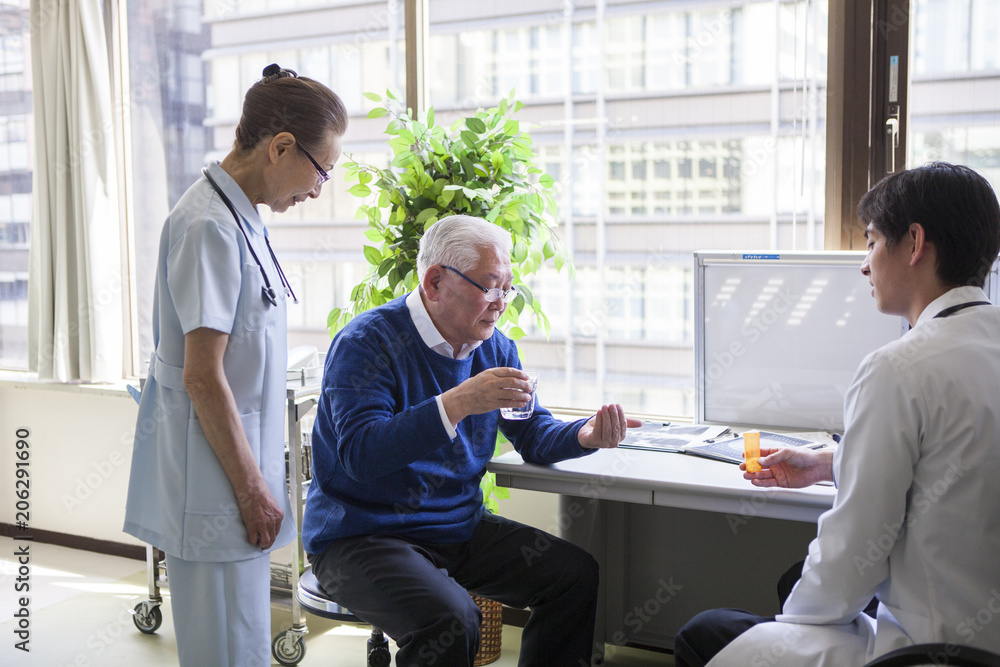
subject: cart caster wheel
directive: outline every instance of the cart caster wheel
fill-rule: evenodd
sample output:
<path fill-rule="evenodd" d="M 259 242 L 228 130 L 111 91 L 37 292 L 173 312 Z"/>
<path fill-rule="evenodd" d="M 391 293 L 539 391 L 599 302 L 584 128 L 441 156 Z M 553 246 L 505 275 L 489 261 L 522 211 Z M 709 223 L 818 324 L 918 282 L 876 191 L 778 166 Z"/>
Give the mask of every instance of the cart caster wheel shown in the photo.
<path fill-rule="evenodd" d="M 290 631 L 286 631 L 277 635 L 272 642 L 272 654 L 280 665 L 296 665 L 303 659 L 306 652 L 306 646 L 303 638 Z"/>
<path fill-rule="evenodd" d="M 158 605 L 154 605 L 149 602 L 141 602 L 135 606 L 133 616 L 133 621 L 138 630 L 145 634 L 154 634 L 162 624 L 162 613 Z"/>
<path fill-rule="evenodd" d="M 367 644 L 367 667 L 390 667 L 392 660 L 391 653 L 389 649 L 388 642 L 381 631 L 373 629 L 372 635 Z"/>

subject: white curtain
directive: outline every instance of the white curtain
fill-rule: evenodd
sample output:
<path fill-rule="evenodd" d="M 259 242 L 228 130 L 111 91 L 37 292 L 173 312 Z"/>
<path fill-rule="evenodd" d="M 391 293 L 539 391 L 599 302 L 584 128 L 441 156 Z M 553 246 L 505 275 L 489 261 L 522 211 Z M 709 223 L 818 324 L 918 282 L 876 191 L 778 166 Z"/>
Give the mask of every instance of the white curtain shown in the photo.
<path fill-rule="evenodd" d="M 41 379 L 100 382 L 123 378 L 123 340 L 121 257 L 114 128 L 108 50 L 100 0 L 31 0 L 31 13 L 35 158 L 29 272 L 29 366 Z"/>

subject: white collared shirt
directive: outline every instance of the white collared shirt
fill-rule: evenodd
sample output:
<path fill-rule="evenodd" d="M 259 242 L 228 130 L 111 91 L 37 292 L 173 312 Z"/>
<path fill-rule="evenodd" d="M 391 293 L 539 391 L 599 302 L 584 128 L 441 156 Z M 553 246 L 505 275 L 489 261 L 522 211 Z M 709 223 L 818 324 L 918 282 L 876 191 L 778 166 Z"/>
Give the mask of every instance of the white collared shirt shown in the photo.
<path fill-rule="evenodd" d="M 466 344 L 456 354 L 451 344 L 446 341 L 434 324 L 420 296 L 420 286 L 408 295 L 405 302 L 413 322 L 422 340 L 431 350 L 444 356 L 458 360 L 464 359 L 471 355 L 473 351 L 481 345 L 482 341 Z M 438 394 L 436 401 L 443 424 L 450 438 L 454 439 L 457 435 L 455 428 L 451 423 L 443 404 L 442 396 Z"/>
<path fill-rule="evenodd" d="M 944 318 L 935 318 L 948 307 L 989 300 L 978 287 L 958 287 L 929 303 L 909 332 L 864 358 L 845 399 L 845 435 L 833 462 L 839 486 L 833 508 L 820 517 L 817 538 L 812 542 L 802 575 L 774 623 L 763 623 L 740 635 L 709 663 L 713 667 L 744 667 L 756 656 L 782 645 L 784 657 L 768 664 L 825 666 L 863 664 L 894 649 L 916 643 L 937 642 L 968 644 L 996 652 L 1000 649 L 1000 623 L 977 620 L 1000 606 L 1000 486 L 995 482 L 1000 475 L 1000 402 L 1000 337 L 1000 308 L 986 305 L 961 309 Z M 880 602 L 877 623 L 860 612 L 877 591 Z"/>

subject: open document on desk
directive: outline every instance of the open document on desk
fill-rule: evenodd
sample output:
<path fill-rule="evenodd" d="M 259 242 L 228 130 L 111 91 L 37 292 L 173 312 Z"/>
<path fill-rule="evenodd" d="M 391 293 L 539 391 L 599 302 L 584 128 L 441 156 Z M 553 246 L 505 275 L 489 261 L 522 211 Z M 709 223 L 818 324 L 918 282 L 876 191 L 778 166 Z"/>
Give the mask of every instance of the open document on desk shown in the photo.
<path fill-rule="evenodd" d="M 743 461 L 744 444 L 742 435 L 732 433 L 729 428 L 719 425 L 681 424 L 646 422 L 639 428 L 630 430 L 620 447 L 655 451 L 674 452 L 701 456 L 737 464 Z M 812 433 L 791 435 L 760 431 L 760 448 L 789 447 L 804 447 L 812 449 L 828 446 L 834 442 L 829 434 Z"/>

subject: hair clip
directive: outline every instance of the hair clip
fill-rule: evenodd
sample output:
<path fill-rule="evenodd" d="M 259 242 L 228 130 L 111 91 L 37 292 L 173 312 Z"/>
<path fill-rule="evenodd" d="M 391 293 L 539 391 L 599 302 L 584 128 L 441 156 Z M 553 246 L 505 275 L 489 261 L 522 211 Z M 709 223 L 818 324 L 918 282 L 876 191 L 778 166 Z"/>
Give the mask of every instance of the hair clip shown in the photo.
<path fill-rule="evenodd" d="M 279 78 L 288 77 L 297 78 L 297 74 L 294 70 L 288 69 L 284 69 L 275 63 L 273 63 L 264 68 L 263 73 L 263 83 L 269 83 Z"/>

